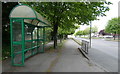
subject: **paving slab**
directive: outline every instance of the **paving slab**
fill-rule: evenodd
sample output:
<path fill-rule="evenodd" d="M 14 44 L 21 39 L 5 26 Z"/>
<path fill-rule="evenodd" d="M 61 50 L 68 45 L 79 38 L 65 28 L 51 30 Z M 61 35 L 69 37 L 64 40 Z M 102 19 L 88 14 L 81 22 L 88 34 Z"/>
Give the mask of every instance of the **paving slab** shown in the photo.
<path fill-rule="evenodd" d="M 82 55 L 79 51 L 78 49 L 79 45 L 77 43 L 70 39 L 66 40 L 62 48 L 60 50 L 59 48 L 56 50 L 55 50 L 48 52 L 38 54 L 30 58 L 25 61 L 25 66 L 21 67 L 15 67 L 10 65 L 10 59 L 8 59 L 4 61 L 3 60 L 3 65 L 2 69 L 3 67 L 2 71 L 5 72 L 105 72 L 105 70 L 100 68 L 101 67 L 96 66 L 93 62 L 89 61 L 84 57 Z"/>
<path fill-rule="evenodd" d="M 77 43 L 70 39 L 66 41 L 63 48 L 60 56 L 57 63 L 56 64 L 51 70 L 53 72 L 106 72 L 104 71 L 106 70 L 102 69 L 95 64 L 93 64 L 95 63 L 88 60 L 84 57 L 83 57 L 81 53 L 79 52 L 78 47 L 80 47 Z"/>

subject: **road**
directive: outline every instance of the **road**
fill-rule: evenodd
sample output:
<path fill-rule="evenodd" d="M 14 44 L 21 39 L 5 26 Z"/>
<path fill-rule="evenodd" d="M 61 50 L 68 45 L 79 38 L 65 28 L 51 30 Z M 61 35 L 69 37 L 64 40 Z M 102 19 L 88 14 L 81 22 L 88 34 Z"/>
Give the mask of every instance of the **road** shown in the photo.
<path fill-rule="evenodd" d="M 107 41 L 103 39 L 92 39 L 92 46 L 89 50 L 89 52 L 88 56 L 94 61 L 105 68 L 111 72 L 118 72 L 118 42 L 111 41 Z M 80 40 L 83 38 L 77 38 L 76 39 Z"/>

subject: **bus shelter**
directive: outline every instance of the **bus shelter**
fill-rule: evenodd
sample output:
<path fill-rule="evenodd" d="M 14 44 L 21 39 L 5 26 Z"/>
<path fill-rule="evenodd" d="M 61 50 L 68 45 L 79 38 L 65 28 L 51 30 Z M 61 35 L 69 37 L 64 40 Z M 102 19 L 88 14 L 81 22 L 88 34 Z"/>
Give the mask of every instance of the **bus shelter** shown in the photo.
<path fill-rule="evenodd" d="M 10 23 L 11 39 L 11 62 L 13 66 L 24 66 L 25 62 L 25 59 L 30 57 L 31 56 L 32 56 L 40 52 L 44 52 L 45 36 L 46 38 L 45 33 L 45 29 L 46 27 L 50 27 L 50 23 L 43 17 L 37 12 L 30 7 L 31 6 L 25 5 L 16 5 L 18 6 L 14 7 L 10 14 L 9 19 L 10 17 Z"/>

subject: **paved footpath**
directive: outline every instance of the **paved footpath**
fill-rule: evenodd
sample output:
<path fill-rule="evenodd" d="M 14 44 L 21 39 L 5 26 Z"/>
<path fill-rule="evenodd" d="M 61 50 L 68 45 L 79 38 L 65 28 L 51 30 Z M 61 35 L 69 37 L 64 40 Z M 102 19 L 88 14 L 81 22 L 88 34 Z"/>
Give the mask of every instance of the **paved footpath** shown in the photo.
<path fill-rule="evenodd" d="M 111 72 L 118 72 L 118 60 L 120 60 L 118 57 L 118 51 L 119 51 L 118 47 L 119 49 L 118 45 L 119 47 L 118 42 L 111 41 L 107 41 L 103 39 L 92 39 L 92 46 L 93 47 L 89 48 L 89 52 L 88 56 L 95 62 L 105 68 Z M 82 42 L 80 41 L 84 39 L 85 38 L 75 38 L 76 40 Z M 87 40 L 89 41 L 89 39 L 85 39 Z"/>
<path fill-rule="evenodd" d="M 62 49 L 58 49 L 53 51 L 47 52 L 40 54 L 38 54 L 30 58 L 25 61 L 25 66 L 23 67 L 14 67 L 10 66 L 9 59 L 4 61 L 3 64 L 3 72 L 104 72 L 106 71 L 102 68 L 93 63 L 94 62 L 89 61 L 85 58 L 84 58 L 77 48 L 80 46 L 77 43 L 70 39 L 69 39 L 67 40 L 66 40 L 64 44 Z"/>

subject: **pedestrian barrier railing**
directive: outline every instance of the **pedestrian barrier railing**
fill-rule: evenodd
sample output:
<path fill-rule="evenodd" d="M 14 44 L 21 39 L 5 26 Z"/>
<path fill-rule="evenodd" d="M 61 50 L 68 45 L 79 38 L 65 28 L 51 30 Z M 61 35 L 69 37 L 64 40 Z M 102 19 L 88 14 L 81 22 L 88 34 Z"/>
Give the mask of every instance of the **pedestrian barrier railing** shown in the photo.
<path fill-rule="evenodd" d="M 89 44 L 89 42 L 85 40 L 82 40 L 82 46 L 81 47 L 83 51 L 87 54 L 88 54 Z"/>

